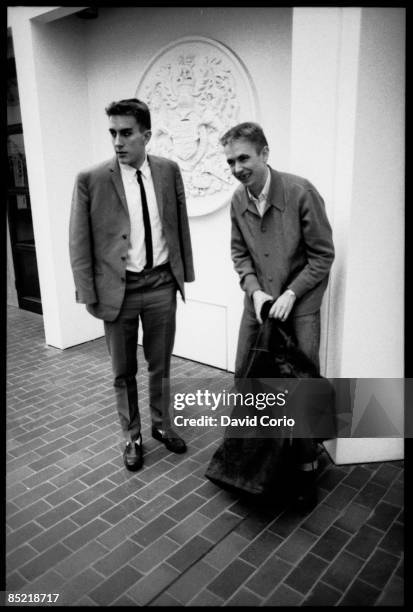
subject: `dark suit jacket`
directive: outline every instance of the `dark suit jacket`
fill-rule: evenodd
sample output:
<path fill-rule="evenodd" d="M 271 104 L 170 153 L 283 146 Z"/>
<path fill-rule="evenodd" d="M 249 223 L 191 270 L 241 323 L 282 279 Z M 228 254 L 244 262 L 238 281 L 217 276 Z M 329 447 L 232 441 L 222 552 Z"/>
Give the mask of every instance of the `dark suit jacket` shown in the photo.
<path fill-rule="evenodd" d="M 240 184 L 234 194 L 231 203 L 232 232 L 231 239 L 231 252 L 235 268 L 239 275 L 241 286 L 250 297 L 256 289 L 261 289 L 276 298 L 287 288 L 291 288 L 298 298 L 293 306 L 292 316 L 314 313 L 320 308 L 322 297 L 327 285 L 329 272 L 334 256 L 331 228 L 326 215 L 324 203 L 320 195 L 311 183 L 305 179 L 291 174 L 278 172 L 270 167 L 271 177 L 270 188 L 263 218 L 259 216 L 255 204 L 249 200 L 246 188 Z"/>
<path fill-rule="evenodd" d="M 130 219 L 118 160 L 114 158 L 77 174 L 73 193 L 69 236 L 70 256 L 76 290 L 76 301 L 87 304 L 88 311 L 97 318 L 112 321 L 117 317 L 124 297 L 125 289 L 126 262 L 130 232 Z M 169 251 L 169 262 L 183 299 L 184 297 L 184 282 L 194 281 L 194 275 L 191 244 L 183 182 L 178 165 L 174 162 L 164 158 L 148 155 L 148 161 L 150 166 L 164 234 Z"/>

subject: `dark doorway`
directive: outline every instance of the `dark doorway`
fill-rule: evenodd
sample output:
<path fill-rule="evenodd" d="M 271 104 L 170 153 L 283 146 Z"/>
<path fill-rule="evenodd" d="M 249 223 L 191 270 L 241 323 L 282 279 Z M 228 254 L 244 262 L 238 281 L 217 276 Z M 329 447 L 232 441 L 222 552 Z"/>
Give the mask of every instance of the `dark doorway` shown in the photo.
<path fill-rule="evenodd" d="M 42 310 L 31 209 L 23 134 L 21 119 L 16 70 L 11 36 L 8 36 L 7 81 L 7 138 L 8 160 L 8 185 L 7 202 L 8 218 L 15 277 L 15 283 L 19 308 L 42 314 Z"/>

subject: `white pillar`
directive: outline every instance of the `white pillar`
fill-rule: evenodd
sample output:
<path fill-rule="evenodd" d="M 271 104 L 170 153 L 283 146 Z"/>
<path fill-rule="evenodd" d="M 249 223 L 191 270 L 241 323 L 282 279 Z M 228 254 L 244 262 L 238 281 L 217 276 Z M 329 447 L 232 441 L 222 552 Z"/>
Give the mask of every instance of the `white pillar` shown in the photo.
<path fill-rule="evenodd" d="M 291 153 L 291 172 L 310 178 L 325 199 L 328 214 L 332 224 L 336 255 L 328 291 L 322 308 L 323 322 L 321 354 L 323 373 L 330 377 L 403 377 L 403 347 L 402 279 L 403 271 L 403 219 L 401 215 L 403 175 L 402 117 L 403 113 L 403 9 L 295 8 L 293 15 Z M 326 445 L 335 462 L 342 463 L 397 459 L 403 456 L 403 439 L 339 439 Z M 388 271 L 383 270 L 385 260 Z M 386 124 L 383 135 L 383 118 Z"/>
<path fill-rule="evenodd" d="M 41 22 L 45 15 L 51 19 L 50 7 L 8 7 L 8 20 L 12 30 L 18 81 L 33 221 L 46 343 L 59 348 L 65 348 L 103 335 L 103 324 L 89 315 L 83 306 L 75 303 L 73 281 L 70 268 L 68 249 L 68 229 L 71 195 L 75 175 L 81 168 L 92 164 L 86 58 L 81 20 L 73 17 L 46 23 Z M 54 12 L 55 17 L 61 17 L 61 13 Z"/>

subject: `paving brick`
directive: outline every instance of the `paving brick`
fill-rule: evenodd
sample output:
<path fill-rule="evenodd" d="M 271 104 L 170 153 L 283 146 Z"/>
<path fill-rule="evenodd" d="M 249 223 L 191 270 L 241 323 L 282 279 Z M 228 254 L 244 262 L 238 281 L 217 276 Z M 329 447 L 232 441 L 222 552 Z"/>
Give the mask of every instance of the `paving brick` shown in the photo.
<path fill-rule="evenodd" d="M 187 542 L 175 553 L 168 558 L 168 563 L 180 572 L 184 571 L 194 563 L 200 559 L 211 549 L 212 545 L 210 541 L 199 535 L 197 535 Z"/>
<path fill-rule="evenodd" d="M 360 573 L 358 578 L 379 589 L 383 588 L 391 576 L 398 563 L 399 559 L 395 556 L 390 554 L 385 551 L 378 549 L 372 555 Z"/>
<path fill-rule="evenodd" d="M 44 530 L 34 521 L 30 521 L 23 526 L 16 530 L 6 535 L 6 549 L 8 553 L 13 550 L 22 544 L 30 541 L 34 537 Z"/>
<path fill-rule="evenodd" d="M 48 570 L 42 575 L 40 577 L 25 584 L 25 586 L 20 589 L 20 592 L 25 593 L 46 593 L 59 594 L 59 589 L 63 582 L 63 578 L 56 573 L 53 568 Z"/>
<path fill-rule="evenodd" d="M 404 579 L 405 575 L 404 570 L 404 560 L 402 559 L 398 566 L 396 571 L 395 574 L 401 578 Z"/>
<path fill-rule="evenodd" d="M 261 605 L 262 600 L 258 596 L 247 589 L 242 587 L 225 603 L 225 606 L 248 607 L 257 607 Z"/>
<path fill-rule="evenodd" d="M 345 551 L 343 551 L 338 555 L 334 561 L 328 568 L 322 580 L 342 592 L 344 592 L 362 567 L 364 563 L 363 560 Z"/>
<path fill-rule="evenodd" d="M 283 541 L 282 538 L 267 530 L 262 532 L 259 536 L 248 545 L 239 556 L 239 558 L 257 567 L 263 563 L 266 558 L 279 548 Z"/>
<path fill-rule="evenodd" d="M 135 603 L 132 599 L 125 595 L 121 595 L 120 597 L 113 602 L 112 606 L 115 607 L 131 607 L 135 606 Z"/>
<path fill-rule="evenodd" d="M 263 605 L 267 607 L 299 606 L 303 600 L 303 596 L 299 593 L 293 589 L 282 583 L 270 596 L 264 603 Z"/>
<path fill-rule="evenodd" d="M 11 501 L 28 491 L 28 488 L 23 484 L 19 482 L 14 482 L 14 483 L 6 485 L 6 499 Z"/>
<path fill-rule="evenodd" d="M 31 489 L 27 490 L 23 493 L 14 499 L 14 503 L 18 508 L 22 509 L 40 499 L 42 499 L 52 492 L 56 491 L 56 487 L 48 482 L 39 485 Z"/>
<path fill-rule="evenodd" d="M 186 495 L 196 490 L 197 494 L 199 494 L 198 489 L 202 484 L 203 482 L 201 479 L 190 474 L 184 478 L 184 479 L 170 487 L 168 491 L 168 495 L 177 500 L 181 499 Z M 171 481 L 171 486 L 173 482 L 175 481 Z"/>
<path fill-rule="evenodd" d="M 386 488 L 380 485 L 374 483 L 370 480 L 363 488 L 360 492 L 354 499 L 355 503 L 368 507 L 373 509 L 386 492 Z"/>
<path fill-rule="evenodd" d="M 73 551 L 74 551 L 80 548 L 89 541 L 95 538 L 103 532 L 105 532 L 110 526 L 107 522 L 97 518 L 66 537 L 62 543 Z"/>
<path fill-rule="evenodd" d="M 60 594 L 59 601 L 59 605 L 63 606 L 65 605 L 72 606 L 96 587 L 103 582 L 104 578 L 91 568 L 87 568 L 85 571 L 79 574 L 61 586 L 59 590 Z"/>
<path fill-rule="evenodd" d="M 181 521 L 198 508 L 205 503 L 205 499 L 195 493 L 189 494 L 181 500 L 175 503 L 164 512 L 169 516 L 177 521 Z"/>
<path fill-rule="evenodd" d="M 50 494 L 45 497 L 45 501 L 52 506 L 56 506 L 68 499 L 83 491 L 87 488 L 86 485 L 78 480 L 74 480 Z"/>
<path fill-rule="evenodd" d="M 311 553 L 308 553 L 288 576 L 285 580 L 286 584 L 304 595 L 308 593 L 309 591 L 328 565 L 328 563 Z"/>
<path fill-rule="evenodd" d="M 400 557 L 403 554 L 405 546 L 404 537 L 404 528 L 401 524 L 396 522 L 391 527 L 379 544 L 380 548 L 381 548 L 392 554 Z"/>
<path fill-rule="evenodd" d="M 363 606 L 374 606 L 381 592 L 363 581 L 359 579 L 355 580 L 339 603 L 340 606 L 360 606 L 361 601 Z"/>
<path fill-rule="evenodd" d="M 107 463 L 80 476 L 80 481 L 88 486 L 92 486 L 98 482 L 104 479 L 117 471 L 117 468 L 111 463 L 107 462 Z"/>
<path fill-rule="evenodd" d="M 168 496 L 171 497 L 170 492 L 171 485 L 173 484 L 173 481 L 164 476 L 161 476 L 153 482 L 141 488 L 137 491 L 136 496 L 138 498 L 144 502 L 150 501 L 156 497 L 161 493 L 167 491 Z"/>
<path fill-rule="evenodd" d="M 346 547 L 346 550 L 362 558 L 367 559 L 375 548 L 383 535 L 379 530 L 366 525 L 361 527 L 357 534 L 352 539 Z"/>
<path fill-rule="evenodd" d="M 57 462 L 57 466 L 61 468 L 65 469 L 73 467 L 82 462 L 87 462 L 89 469 L 92 469 L 98 466 L 92 466 L 92 462 L 95 458 L 92 451 L 89 449 L 87 450 L 81 450 L 74 453 L 66 456 L 62 459 Z M 106 460 L 110 459 L 109 452 L 105 452 Z"/>
<path fill-rule="evenodd" d="M 339 516 L 340 512 L 337 508 L 332 508 L 323 503 L 316 507 L 314 511 L 307 517 L 301 525 L 301 527 L 317 535 L 321 535 L 335 520 Z"/>
<path fill-rule="evenodd" d="M 64 518 L 68 517 L 73 513 L 81 508 L 81 504 L 75 501 L 76 500 L 69 499 L 58 506 L 42 514 L 37 518 L 37 522 L 41 524 L 45 528 L 50 527 L 58 522 Z"/>
<path fill-rule="evenodd" d="M 401 507 L 404 505 L 404 487 L 401 482 L 396 481 L 391 487 L 382 500 L 387 502 L 396 506 Z"/>
<path fill-rule="evenodd" d="M 222 539 L 226 535 L 241 523 L 243 519 L 235 514 L 225 511 L 220 515 L 200 532 L 200 535 L 215 543 Z"/>
<path fill-rule="evenodd" d="M 139 547 L 138 554 L 129 561 L 129 565 L 134 567 L 142 573 L 148 573 L 156 566 L 173 554 L 179 548 L 179 544 L 171 539 L 167 536 L 163 536 L 157 539 L 154 543 L 148 546 L 143 550 Z"/>
<path fill-rule="evenodd" d="M 287 510 L 282 513 L 268 527 L 269 531 L 273 532 L 282 537 L 287 538 L 296 528 L 299 524 L 303 522 L 303 518 L 300 514 Z"/>
<path fill-rule="evenodd" d="M 379 484 L 387 488 L 397 479 L 401 472 L 401 468 L 395 466 L 388 462 L 380 465 L 380 466 L 372 478 L 372 482 Z"/>
<path fill-rule="evenodd" d="M 83 505 L 86 505 L 92 502 L 97 498 L 109 492 L 113 488 L 113 484 L 108 479 L 104 479 L 95 484 L 94 486 L 85 488 L 82 492 L 78 493 L 73 499 Z"/>
<path fill-rule="evenodd" d="M 361 489 L 367 482 L 372 476 L 371 471 L 362 466 L 358 465 L 353 468 L 347 476 L 343 479 L 342 484 L 356 488 Z"/>
<path fill-rule="evenodd" d="M 66 580 L 68 580 L 80 573 L 84 571 L 90 566 L 108 553 L 108 549 L 96 541 L 92 540 L 84 546 L 73 553 L 55 566 L 55 570 Z"/>
<path fill-rule="evenodd" d="M 94 519 L 100 516 L 107 510 L 113 507 L 112 502 L 105 497 L 101 496 L 93 502 L 82 508 L 77 512 L 71 515 L 71 520 L 75 522 L 79 526 L 84 525 Z"/>
<path fill-rule="evenodd" d="M 38 552 L 42 552 L 51 546 L 61 541 L 65 537 L 77 529 L 77 525 L 70 519 L 64 519 L 52 527 L 51 527 L 32 539 L 30 543 Z"/>
<path fill-rule="evenodd" d="M 160 565 L 138 581 L 130 588 L 127 594 L 138 606 L 146 606 L 164 590 L 179 576 L 179 572 L 166 563 Z"/>
<path fill-rule="evenodd" d="M 184 519 L 186 520 L 179 523 L 168 532 L 168 537 L 180 544 L 184 543 L 200 532 L 209 523 L 209 519 L 198 512 L 195 512 Z"/>
<path fill-rule="evenodd" d="M 277 556 L 290 563 L 296 563 L 310 550 L 317 538 L 317 536 L 303 529 L 298 528 L 287 538 L 277 550 Z"/>
<path fill-rule="evenodd" d="M 71 551 L 67 547 L 60 543 L 58 543 L 19 568 L 19 572 L 29 581 L 32 581 L 48 570 L 49 570 L 66 557 L 70 555 Z"/>
<path fill-rule="evenodd" d="M 210 500 L 213 497 L 219 492 L 220 492 L 220 488 L 216 485 L 211 482 L 212 481 L 207 480 L 204 484 L 197 488 L 196 491 L 197 494 L 203 496 L 206 500 Z M 185 479 L 181 482 L 183 482 L 187 479 Z"/>
<path fill-rule="evenodd" d="M 23 544 L 12 552 L 7 555 L 6 560 L 6 569 L 9 574 L 23 565 L 34 557 L 38 555 L 38 551 L 31 546 L 27 544 Z"/>
<path fill-rule="evenodd" d="M 102 519 L 108 522 L 112 525 L 116 524 L 120 521 L 126 516 L 135 512 L 138 507 L 142 504 L 141 500 L 137 499 L 135 495 L 131 495 L 131 496 L 123 500 L 119 504 L 113 505 L 107 510 L 102 514 Z"/>
<path fill-rule="evenodd" d="M 109 606 L 113 601 L 119 597 L 129 589 L 129 587 L 139 581 L 140 575 L 136 569 L 127 565 L 119 570 L 109 578 L 104 581 L 89 593 L 89 597 L 101 606 Z"/>
<path fill-rule="evenodd" d="M 153 542 L 160 537 L 175 525 L 177 523 L 172 519 L 163 514 L 160 515 L 160 516 L 146 524 L 134 534 L 130 537 L 137 543 L 144 547 Z"/>
<path fill-rule="evenodd" d="M 320 537 L 316 544 L 312 547 L 311 552 L 316 555 L 330 562 L 343 548 L 351 536 L 346 532 L 333 526 L 332 526 Z"/>
<path fill-rule="evenodd" d="M 9 471 L 6 466 L 7 473 L 7 477 L 8 481 L 13 480 L 17 482 L 23 482 L 35 473 L 33 469 L 25 465 L 19 468 L 18 468 L 12 472 Z"/>
<path fill-rule="evenodd" d="M 346 471 L 339 467 L 335 466 L 331 466 L 325 470 L 318 479 L 317 482 L 318 486 L 327 490 L 332 491 L 347 475 Z"/>
<path fill-rule="evenodd" d="M 30 521 L 34 519 L 39 519 L 40 515 L 49 510 L 51 506 L 41 499 L 28 506 L 21 510 L 16 513 L 8 519 L 7 524 L 13 529 L 17 529 Z"/>
<path fill-rule="evenodd" d="M 222 569 L 235 559 L 243 549 L 245 549 L 249 544 L 249 540 L 233 532 L 231 532 L 213 548 L 208 552 L 203 560 L 213 567 L 218 569 Z"/>
<path fill-rule="evenodd" d="M 320 606 L 335 606 L 343 594 L 339 591 L 320 581 L 316 585 L 304 601 L 302 605 L 305 606 L 319 607 Z"/>
<path fill-rule="evenodd" d="M 142 521 L 133 516 L 126 516 L 123 520 L 96 538 L 98 542 L 111 549 L 128 537 L 132 537 L 144 526 Z"/>
<path fill-rule="evenodd" d="M 207 607 L 218 607 L 223 605 L 224 600 L 211 592 L 207 589 L 204 589 L 190 601 L 188 605 L 192 607 L 199 607 L 203 606 Z"/>
<path fill-rule="evenodd" d="M 225 600 L 229 598 L 247 579 L 251 574 L 254 569 L 251 565 L 239 559 L 236 559 L 219 574 L 208 586 L 208 590 Z"/>
<path fill-rule="evenodd" d="M 134 512 L 134 516 L 145 522 L 147 522 L 160 515 L 164 511 L 170 508 L 175 502 L 168 494 L 162 493 L 155 498 L 148 502 L 144 504 L 140 499 L 139 502 L 140 506 L 138 506 L 138 509 Z"/>
<path fill-rule="evenodd" d="M 330 493 L 323 499 L 323 503 L 329 506 L 337 509 L 342 510 L 351 502 L 353 498 L 357 495 L 358 491 L 354 488 L 341 483 Z"/>
<path fill-rule="evenodd" d="M 349 532 L 354 533 L 358 531 L 361 526 L 365 524 L 367 519 L 371 514 L 371 509 L 360 505 L 355 503 L 351 503 L 345 510 L 343 515 L 339 516 L 335 522 L 334 525 L 339 528 Z"/>
<path fill-rule="evenodd" d="M 246 583 L 247 587 L 262 597 L 267 597 L 274 588 L 274 587 L 278 585 L 292 569 L 293 565 L 281 559 L 276 555 L 274 554 L 262 564 L 260 568 L 252 574 L 251 578 Z"/>
<path fill-rule="evenodd" d="M 397 576 L 393 576 L 386 587 L 386 588 L 377 602 L 375 606 L 385 606 L 389 608 L 394 607 L 404 606 L 404 584 L 402 579 Z"/>
<path fill-rule="evenodd" d="M 7 575 L 5 581 L 7 591 L 18 592 L 24 587 L 27 581 L 16 571 Z"/>
<path fill-rule="evenodd" d="M 191 475 L 195 473 L 199 467 L 198 463 L 190 459 L 186 459 L 181 463 L 177 466 L 175 468 L 171 469 L 166 473 L 167 477 L 176 482 L 183 480 L 186 476 Z"/>
<path fill-rule="evenodd" d="M 216 577 L 218 570 L 212 567 L 202 559 L 194 565 L 179 578 L 169 587 L 168 592 L 179 602 L 185 605 L 193 598 L 208 584 Z"/>
<path fill-rule="evenodd" d="M 32 475 L 24 479 L 22 483 L 30 489 L 31 489 L 40 484 L 50 480 L 51 484 L 57 487 L 60 486 L 59 483 L 53 481 L 53 478 L 60 474 L 62 474 L 62 470 L 56 466 L 52 465 Z"/>
<path fill-rule="evenodd" d="M 64 452 L 60 450 L 57 450 L 47 455 L 28 464 L 28 467 L 32 470 L 36 472 L 41 470 L 47 467 L 59 463 L 57 462 L 65 458 L 66 456 Z"/>
<path fill-rule="evenodd" d="M 93 568 L 105 576 L 109 576 L 132 559 L 140 552 L 141 548 L 135 543 L 127 539 L 105 556 L 93 564 Z M 134 563 L 135 569 L 139 569 Z"/>
<path fill-rule="evenodd" d="M 114 503 L 120 502 L 134 493 L 138 498 L 139 496 L 138 494 L 141 487 L 145 486 L 142 480 L 136 479 L 127 478 L 126 481 L 123 477 L 121 482 L 118 486 L 112 487 L 110 491 L 105 496 Z M 113 482 L 113 479 L 108 478 L 107 481 L 109 482 Z"/>

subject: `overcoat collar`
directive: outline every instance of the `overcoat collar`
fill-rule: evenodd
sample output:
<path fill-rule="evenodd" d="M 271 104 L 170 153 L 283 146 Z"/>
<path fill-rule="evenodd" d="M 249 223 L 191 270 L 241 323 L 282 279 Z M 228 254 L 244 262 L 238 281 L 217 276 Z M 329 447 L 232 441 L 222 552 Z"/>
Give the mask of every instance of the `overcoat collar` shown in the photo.
<path fill-rule="evenodd" d="M 264 215 L 270 206 L 273 206 L 281 211 L 285 210 L 285 197 L 283 183 L 280 173 L 270 167 L 269 167 L 271 175 L 270 185 Z M 247 189 L 244 188 L 241 195 L 240 208 L 240 213 L 244 214 L 247 210 L 254 214 L 258 215 L 259 214 L 254 203 L 250 199 L 248 196 Z"/>
<path fill-rule="evenodd" d="M 147 155 L 148 161 L 151 171 L 154 188 L 158 207 L 161 218 L 163 217 L 163 206 L 164 202 L 163 191 L 163 182 L 162 173 L 158 159 L 151 155 Z M 121 174 L 119 163 L 115 155 L 109 162 L 109 169 L 114 186 L 119 197 L 126 211 L 128 212 L 128 207 Z"/>

